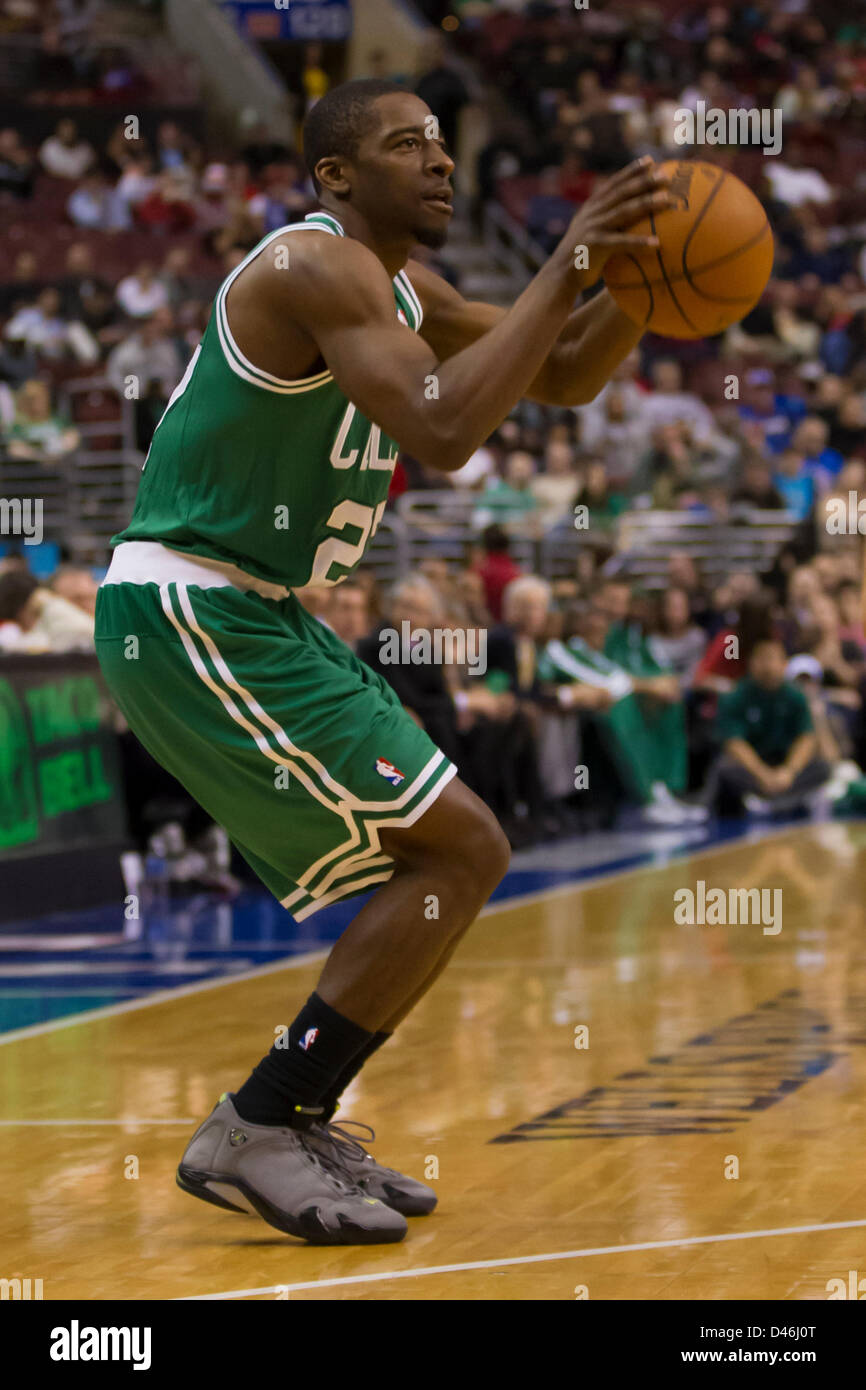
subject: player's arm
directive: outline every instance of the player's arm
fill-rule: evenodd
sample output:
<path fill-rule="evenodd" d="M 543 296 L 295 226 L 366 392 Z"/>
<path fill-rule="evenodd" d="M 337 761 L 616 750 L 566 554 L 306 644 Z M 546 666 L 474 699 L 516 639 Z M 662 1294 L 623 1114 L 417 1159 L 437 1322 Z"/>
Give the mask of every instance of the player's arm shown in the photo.
<path fill-rule="evenodd" d="M 638 343 L 643 332 L 620 310 L 606 289 L 591 300 L 571 311 L 564 326 L 524 395 L 544 405 L 577 406 L 593 400 L 616 368 Z M 448 359 L 483 336 L 501 321 L 507 310 L 481 302 L 466 300 L 440 276 L 412 261 L 406 269 L 423 305 L 424 315 L 420 333 L 441 360 Z"/>
<path fill-rule="evenodd" d="M 424 339 L 396 321 L 391 280 L 376 256 L 356 240 L 312 233 L 293 251 L 291 271 L 264 268 L 269 282 L 261 286 L 276 312 L 295 321 L 314 339 L 337 383 L 358 408 L 419 461 L 441 471 L 455 471 L 484 442 L 529 388 L 566 324 L 576 293 L 599 278 L 606 257 L 618 250 L 657 244 L 655 238 L 630 234 L 627 229 L 651 211 L 671 205 L 671 199 L 650 161 L 639 161 L 617 175 L 582 205 L 559 246 L 509 310 L 483 336 L 446 359 L 439 356 Z M 589 269 L 576 269 L 576 246 L 588 248 Z"/>

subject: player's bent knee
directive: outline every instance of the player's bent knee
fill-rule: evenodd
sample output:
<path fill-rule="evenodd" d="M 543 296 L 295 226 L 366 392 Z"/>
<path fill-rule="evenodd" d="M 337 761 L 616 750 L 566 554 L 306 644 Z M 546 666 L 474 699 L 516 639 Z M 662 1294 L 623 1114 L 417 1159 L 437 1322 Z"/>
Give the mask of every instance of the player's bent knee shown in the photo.
<path fill-rule="evenodd" d="M 486 898 L 504 877 L 510 861 L 511 849 L 508 840 L 493 813 L 480 802 L 473 815 L 467 817 L 455 828 L 453 852 L 455 863 L 478 887 L 482 896 Z"/>
<path fill-rule="evenodd" d="M 410 828 L 381 832 L 382 848 L 395 859 L 411 867 L 431 868 L 449 878 L 462 880 L 468 894 L 481 901 L 485 900 L 504 876 L 510 860 L 510 848 L 507 838 L 489 808 L 458 779 L 454 779 L 424 816 Z"/>

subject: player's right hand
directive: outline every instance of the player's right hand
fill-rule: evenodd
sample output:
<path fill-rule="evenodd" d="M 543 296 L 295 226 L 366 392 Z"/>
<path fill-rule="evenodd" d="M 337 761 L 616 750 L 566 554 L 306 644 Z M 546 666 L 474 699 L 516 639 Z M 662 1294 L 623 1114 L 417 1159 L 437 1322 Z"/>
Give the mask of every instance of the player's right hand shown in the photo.
<path fill-rule="evenodd" d="M 659 246 L 658 236 L 632 234 L 629 229 L 651 213 L 658 213 L 675 204 L 668 190 L 670 178 L 661 172 L 649 155 L 633 162 L 597 186 L 573 218 L 567 231 L 552 258 L 568 271 L 577 291 L 588 288 L 600 278 L 606 261 L 613 253 Z"/>

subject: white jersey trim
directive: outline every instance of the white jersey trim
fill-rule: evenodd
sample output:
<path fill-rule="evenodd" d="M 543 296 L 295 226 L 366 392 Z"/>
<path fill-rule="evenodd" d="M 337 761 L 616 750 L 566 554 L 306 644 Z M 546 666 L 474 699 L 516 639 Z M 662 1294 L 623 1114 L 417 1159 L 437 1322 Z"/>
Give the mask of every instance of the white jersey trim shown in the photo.
<path fill-rule="evenodd" d="M 328 370 L 297 379 L 282 379 L 256 366 L 240 349 L 232 333 L 228 319 L 227 296 L 235 278 L 276 239 L 293 231 L 306 230 L 325 231 L 332 235 L 345 236 L 344 231 L 336 218 L 324 211 L 307 215 L 305 221 L 276 229 L 248 254 L 223 283 L 216 298 L 216 326 L 224 357 L 231 370 L 242 379 L 253 385 L 277 394 L 298 394 L 314 390 L 333 380 L 332 373 Z M 400 270 L 391 282 L 401 289 L 413 308 L 415 320 L 414 331 L 419 331 L 423 318 L 423 308 L 405 270 Z"/>

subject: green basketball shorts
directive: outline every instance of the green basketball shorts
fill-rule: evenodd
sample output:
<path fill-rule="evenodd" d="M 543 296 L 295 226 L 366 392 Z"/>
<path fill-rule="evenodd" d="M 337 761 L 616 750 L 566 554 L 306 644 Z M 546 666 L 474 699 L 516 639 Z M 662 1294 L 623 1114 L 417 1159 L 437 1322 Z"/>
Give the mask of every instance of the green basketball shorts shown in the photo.
<path fill-rule="evenodd" d="M 224 829 L 265 884 L 298 921 L 333 902 L 365 891 L 391 877 L 395 862 L 381 850 L 379 832 L 384 827 L 409 827 L 423 814 L 458 770 L 403 709 L 392 689 L 323 624 L 309 615 L 293 595 L 234 570 L 210 564 L 150 542 L 120 544 L 97 599 L 95 648 L 112 695 L 137 738 Z"/>

